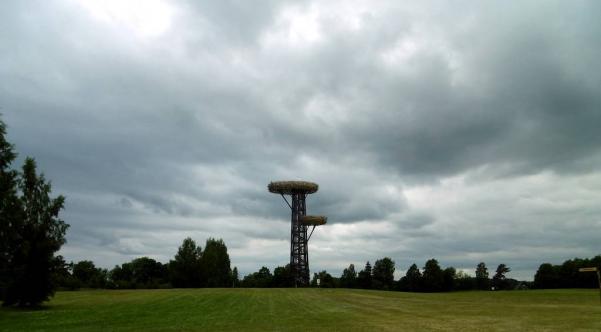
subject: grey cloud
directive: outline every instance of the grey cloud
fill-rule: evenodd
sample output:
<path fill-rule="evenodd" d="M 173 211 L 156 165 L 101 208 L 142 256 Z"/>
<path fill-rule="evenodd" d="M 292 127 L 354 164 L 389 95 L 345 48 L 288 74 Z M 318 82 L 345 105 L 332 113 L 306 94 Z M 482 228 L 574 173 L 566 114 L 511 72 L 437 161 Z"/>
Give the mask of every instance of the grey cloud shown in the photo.
<path fill-rule="evenodd" d="M 289 1 L 273 1 L 269 0 L 258 3 L 253 3 L 234 1 L 204 2 L 190 1 L 180 1 L 182 7 L 182 11 L 187 12 L 187 27 L 191 29 L 205 29 L 205 33 L 209 34 L 212 42 L 220 44 L 232 45 L 243 47 L 247 44 L 252 44 L 263 31 L 272 24 L 278 12 Z M 302 5 L 302 1 L 298 4 Z"/>

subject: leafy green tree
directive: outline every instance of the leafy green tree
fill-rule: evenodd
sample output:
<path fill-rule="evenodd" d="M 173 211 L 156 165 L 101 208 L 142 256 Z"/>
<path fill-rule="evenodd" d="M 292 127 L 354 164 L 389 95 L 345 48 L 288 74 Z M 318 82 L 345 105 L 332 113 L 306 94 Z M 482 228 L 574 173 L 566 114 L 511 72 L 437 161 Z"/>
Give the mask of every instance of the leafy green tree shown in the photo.
<path fill-rule="evenodd" d="M 124 289 L 135 288 L 133 281 L 133 271 L 132 267 L 130 263 L 125 263 L 120 266 L 116 265 L 109 273 L 109 288 Z"/>
<path fill-rule="evenodd" d="M 371 289 L 372 287 L 372 269 L 371 265 L 368 260 L 363 270 L 359 272 L 357 279 L 357 282 L 360 288 L 367 289 Z"/>
<path fill-rule="evenodd" d="M 318 273 L 314 273 L 313 279 L 312 279 L 310 284 L 312 287 L 329 288 L 336 288 L 337 284 L 336 285 L 336 280 L 328 273 L 325 270 Z M 319 278 L 319 286 L 317 282 L 317 281 Z"/>
<path fill-rule="evenodd" d="M 230 284 L 231 275 L 230 260 L 226 246 L 222 239 L 216 240 L 212 238 L 207 239 L 204 251 L 200 260 L 201 268 L 205 277 L 205 286 L 210 287 L 228 287 Z"/>
<path fill-rule="evenodd" d="M 11 238 L 7 252 L 8 262 L 4 263 L 7 267 L 6 285 L 3 305 L 35 306 L 46 300 L 53 295 L 55 288 L 53 276 L 57 261 L 54 255 L 65 242 L 65 235 L 68 225 L 58 216 L 64 205 L 64 196 L 50 198 L 51 186 L 46 180 L 43 174 L 38 175 L 34 159 L 27 157 L 23 166 L 18 185 L 20 211 L 16 212 L 4 228 L 7 236 Z"/>
<path fill-rule="evenodd" d="M 232 287 L 238 287 L 240 282 L 239 277 L 239 273 L 237 267 L 234 267 L 232 270 L 232 274 L 231 278 L 232 282 Z"/>
<path fill-rule="evenodd" d="M 495 290 L 503 290 L 508 288 L 508 285 L 507 280 L 505 274 L 511 271 L 511 269 L 504 264 L 499 264 L 496 270 L 496 272 L 492 279 L 492 286 L 493 286 Z"/>
<path fill-rule="evenodd" d="M 257 279 L 259 282 L 259 287 L 270 287 L 268 286 L 272 284 L 271 280 L 273 279 L 273 276 L 269 270 L 269 269 L 264 266 L 262 267 L 261 267 L 257 273 Z"/>
<path fill-rule="evenodd" d="M 545 263 L 540 265 L 535 275 L 534 280 L 534 288 L 544 289 L 559 288 L 561 284 L 561 282 L 558 269 L 549 263 Z"/>
<path fill-rule="evenodd" d="M 595 273 L 583 273 L 579 272 L 579 268 L 592 267 L 601 268 L 601 256 L 597 256 L 590 259 L 586 258 L 585 259 L 577 258 L 566 261 L 559 266 L 555 265 L 552 267 L 555 271 L 557 281 L 555 283 L 557 287 L 566 288 L 598 288 L 598 282 Z"/>
<path fill-rule="evenodd" d="M 78 280 L 73 276 L 73 269 L 74 265 L 73 262 L 66 263 L 61 255 L 57 255 L 55 259 L 55 267 L 53 275 L 54 275 L 54 283 L 59 289 L 64 290 L 75 290 L 80 288 L 80 284 Z"/>
<path fill-rule="evenodd" d="M 142 257 L 134 259 L 130 262 L 132 271 L 133 282 L 136 288 L 164 288 L 168 282 L 168 270 L 166 266 L 149 257 Z"/>
<path fill-rule="evenodd" d="M 415 263 L 410 266 L 405 275 L 400 281 L 400 289 L 404 291 L 417 292 L 421 290 L 422 279 L 422 275 L 419 269 Z"/>
<path fill-rule="evenodd" d="M 422 280 L 422 289 L 427 292 L 438 292 L 443 290 L 444 280 L 443 272 L 438 263 L 437 259 L 429 259 L 426 263 L 423 269 Z"/>
<path fill-rule="evenodd" d="M 574 259 L 565 261 L 560 267 L 555 267 L 558 273 L 559 283 L 558 283 L 561 288 L 581 287 L 582 282 L 582 278 L 588 274 L 581 273 L 577 270 L 581 267 L 585 267 L 585 260 L 576 258 Z"/>
<path fill-rule="evenodd" d="M 373 281 L 373 288 L 375 289 L 392 290 L 394 283 L 394 279 L 395 263 L 388 257 L 384 258 L 376 261 L 374 265 L 372 273 Z"/>
<path fill-rule="evenodd" d="M 77 278 L 83 287 L 90 287 L 89 285 L 90 281 L 93 277 L 97 271 L 95 266 L 93 262 L 85 260 L 74 264 L 73 269 L 73 274 L 75 278 Z"/>
<path fill-rule="evenodd" d="M 533 286 L 536 288 L 598 288 L 597 276 L 593 273 L 583 273 L 579 272 L 579 268 L 592 267 L 596 267 L 601 269 L 601 254 L 592 258 L 575 258 L 564 262 L 560 265 L 553 265 L 549 263 L 541 264 L 535 275 Z"/>
<path fill-rule="evenodd" d="M 273 277 L 270 271 L 267 267 L 263 266 L 258 272 L 255 272 L 244 277 L 242 281 L 242 286 L 250 288 L 265 288 L 269 287 L 272 283 L 272 279 Z"/>
<path fill-rule="evenodd" d="M 455 283 L 455 290 L 471 290 L 476 288 L 476 285 L 475 278 L 460 270 L 461 271 L 456 271 L 454 285 Z"/>
<path fill-rule="evenodd" d="M 487 290 L 490 288 L 490 284 L 488 270 L 484 262 L 481 262 L 477 265 L 475 273 L 476 277 L 476 287 L 481 290 Z"/>
<path fill-rule="evenodd" d="M 290 266 L 288 263 L 287 265 L 283 267 L 279 266 L 274 269 L 271 287 L 294 287 L 294 281 L 292 277 Z"/>
<path fill-rule="evenodd" d="M 111 288 L 128 289 L 145 289 L 164 288 L 168 287 L 169 280 L 168 265 L 160 263 L 149 257 L 140 257 L 116 267 L 109 272 L 109 276 L 110 282 L 108 286 Z"/>
<path fill-rule="evenodd" d="M 173 286 L 179 288 L 200 287 L 202 282 L 201 259 L 203 253 L 200 246 L 197 247 L 195 241 L 188 237 L 183 242 L 179 248 L 174 260 L 170 261 L 169 267 L 170 271 L 170 279 Z"/>
<path fill-rule="evenodd" d="M 357 273 L 355 270 L 354 264 L 350 264 L 349 267 L 344 269 L 342 274 L 340 278 L 340 286 L 346 288 L 355 288 L 357 285 Z"/>
<path fill-rule="evenodd" d="M 451 291 L 455 289 L 455 287 L 456 269 L 452 267 L 449 267 L 443 270 L 443 290 L 446 291 Z"/>
<path fill-rule="evenodd" d="M 22 222 L 22 209 L 17 194 L 17 183 L 18 173 L 10 167 L 16 156 L 13 145 L 6 140 L 6 126 L 0 119 L 0 300 L 4 299 L 9 286 L 13 281 L 15 276 L 11 266 L 19 246 L 21 234 L 19 232 Z"/>
<path fill-rule="evenodd" d="M 106 270 L 95 267 L 94 263 L 91 261 L 81 261 L 73 265 L 73 275 L 77 280 L 81 287 L 96 288 L 105 288 L 108 277 Z"/>
<path fill-rule="evenodd" d="M 257 276 L 258 286 L 263 288 L 268 287 L 272 284 L 272 280 L 273 276 L 270 271 L 267 267 L 263 267 L 257 272 Z"/>

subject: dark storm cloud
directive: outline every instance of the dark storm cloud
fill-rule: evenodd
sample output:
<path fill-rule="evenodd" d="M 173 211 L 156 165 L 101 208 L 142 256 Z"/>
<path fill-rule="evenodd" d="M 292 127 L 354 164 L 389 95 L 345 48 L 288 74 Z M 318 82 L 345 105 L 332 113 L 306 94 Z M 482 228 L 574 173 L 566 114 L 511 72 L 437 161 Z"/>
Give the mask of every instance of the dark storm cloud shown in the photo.
<path fill-rule="evenodd" d="M 209 30 L 204 32 L 210 34 L 213 43 L 232 45 L 244 47 L 255 42 L 260 34 L 271 25 L 273 24 L 279 10 L 292 1 L 277 1 L 269 0 L 256 3 L 233 1 L 219 1 L 209 2 L 187 1 L 179 1 L 183 11 L 186 13 L 188 27 L 191 29 L 200 29 Z M 302 5 L 303 1 L 296 4 Z"/>
<path fill-rule="evenodd" d="M 598 2 L 452 3 L 427 2 L 415 5 L 319 2 L 173 2 L 156 12 L 141 12 L 139 20 L 128 21 L 128 3 L 35 2 L 8 1 L 0 9 L 0 110 L 21 155 L 34 155 L 57 191 L 68 196 L 65 218 L 71 225 L 65 252 L 73 260 L 95 254 L 105 267 L 140 254 L 168 260 L 184 237 L 192 234 L 200 243 L 208 236 L 224 237 L 243 273 L 264 265 L 284 264 L 287 258 L 287 211 L 282 199 L 265 191 L 270 180 L 304 179 L 320 183 L 320 191 L 308 199 L 310 213 L 329 215 L 331 228 L 324 227 L 314 239 L 316 268 L 338 269 L 352 261 L 396 255 L 399 263 L 436 257 L 461 267 L 488 258 L 510 261 L 526 272 L 540 262 L 522 253 L 529 249 L 546 259 L 595 254 L 599 248 L 588 234 L 600 227 L 594 217 L 600 210 L 586 204 L 588 197 L 598 197 L 599 186 L 580 193 L 582 178 L 597 183 L 601 153 L 601 75 L 595 68 L 601 52 L 595 15 L 600 10 Z M 577 209 L 562 205 L 551 214 L 514 192 L 541 197 L 561 189 L 576 198 Z M 144 19 L 153 15 L 166 15 L 167 27 Z M 499 180 L 512 183 L 489 195 Z M 557 243 L 561 249 L 543 253 Z M 507 211 L 513 211 L 510 219 L 501 217 Z"/>
<path fill-rule="evenodd" d="M 358 134 L 353 143 L 365 141 L 365 148 L 374 151 L 374 157 L 408 175 L 436 176 L 453 174 L 488 163 L 502 163 L 513 164 L 518 172 L 529 172 L 544 169 L 567 172 L 578 161 L 600 151 L 601 135 L 596 128 L 601 121 L 600 103 L 598 91 L 598 76 L 591 81 L 575 75 L 570 69 L 592 66 L 592 58 L 566 58 L 565 53 L 576 53 L 579 48 L 596 48 L 599 53 L 599 45 L 590 45 L 590 35 L 579 35 L 567 45 L 562 44 L 562 21 L 539 23 L 543 18 L 515 11 L 507 23 L 493 17 L 493 10 L 484 10 L 484 14 L 471 24 L 485 29 L 454 33 L 448 47 L 462 46 L 452 50 L 463 63 L 454 69 L 445 50 L 436 51 L 429 48 L 415 51 L 414 60 L 409 61 L 411 76 L 395 72 L 394 68 L 368 68 L 375 80 L 361 80 L 371 85 L 365 91 L 365 100 L 369 100 L 370 117 L 360 119 L 353 131 Z M 379 98 L 367 98 L 375 91 Z"/>

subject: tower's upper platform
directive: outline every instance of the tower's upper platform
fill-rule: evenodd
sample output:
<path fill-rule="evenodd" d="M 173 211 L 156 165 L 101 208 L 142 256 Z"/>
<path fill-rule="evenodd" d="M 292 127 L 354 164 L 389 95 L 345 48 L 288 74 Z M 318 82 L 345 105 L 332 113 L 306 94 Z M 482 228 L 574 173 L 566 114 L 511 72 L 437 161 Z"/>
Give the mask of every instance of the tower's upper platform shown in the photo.
<path fill-rule="evenodd" d="M 303 181 L 277 181 L 269 183 L 268 188 L 269 192 L 273 193 L 290 195 L 295 194 L 310 194 L 315 193 L 318 189 L 318 185 L 315 183 Z"/>

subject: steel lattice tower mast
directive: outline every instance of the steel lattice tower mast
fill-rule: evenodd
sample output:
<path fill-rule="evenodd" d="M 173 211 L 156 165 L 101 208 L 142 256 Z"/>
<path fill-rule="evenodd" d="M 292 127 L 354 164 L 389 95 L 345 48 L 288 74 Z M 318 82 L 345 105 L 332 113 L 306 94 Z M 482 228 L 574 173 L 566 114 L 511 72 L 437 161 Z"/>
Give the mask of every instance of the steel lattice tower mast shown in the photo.
<path fill-rule="evenodd" d="M 280 181 L 269 183 L 268 188 L 269 192 L 280 194 L 291 209 L 291 235 L 290 258 L 290 266 L 292 275 L 296 286 L 305 286 L 309 284 L 310 275 L 309 272 L 308 249 L 308 242 L 316 226 L 326 224 L 327 218 L 322 216 L 306 216 L 306 199 L 309 194 L 315 193 L 318 189 L 318 185 L 314 183 L 301 181 Z M 290 195 L 292 204 L 288 201 L 284 195 Z M 309 226 L 313 226 L 311 233 L 307 235 Z"/>

